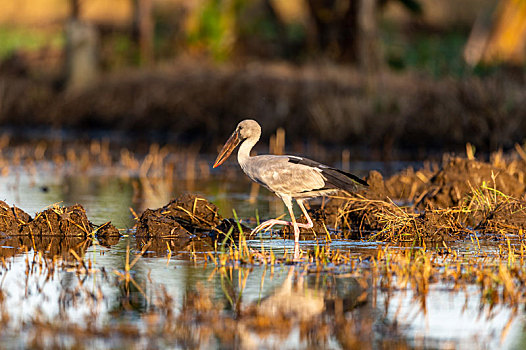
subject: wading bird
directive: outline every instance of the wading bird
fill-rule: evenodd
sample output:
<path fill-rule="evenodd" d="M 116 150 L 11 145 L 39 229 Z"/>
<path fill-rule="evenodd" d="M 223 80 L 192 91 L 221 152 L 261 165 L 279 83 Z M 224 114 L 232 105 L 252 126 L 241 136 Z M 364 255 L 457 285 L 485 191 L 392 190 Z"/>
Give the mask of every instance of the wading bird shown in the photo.
<path fill-rule="evenodd" d="M 294 255 L 295 259 L 299 258 L 299 242 L 300 228 L 313 228 L 313 223 L 304 206 L 304 201 L 311 198 L 332 194 L 340 190 L 348 192 L 353 192 L 361 186 L 368 186 L 367 182 L 352 174 L 319 163 L 302 157 L 283 155 L 268 155 L 250 156 L 250 152 L 261 136 L 261 126 L 254 120 L 247 119 L 239 123 L 235 130 L 222 148 L 213 166 L 215 168 L 222 164 L 231 154 L 237 145 L 241 143 L 238 153 L 238 162 L 245 173 L 249 178 L 273 192 L 285 203 L 291 218 L 291 222 L 273 219 L 263 222 L 251 232 L 256 233 L 265 229 L 269 229 L 277 224 L 294 226 L 295 242 Z M 292 208 L 292 199 L 295 199 L 306 218 L 307 224 L 297 223 Z"/>

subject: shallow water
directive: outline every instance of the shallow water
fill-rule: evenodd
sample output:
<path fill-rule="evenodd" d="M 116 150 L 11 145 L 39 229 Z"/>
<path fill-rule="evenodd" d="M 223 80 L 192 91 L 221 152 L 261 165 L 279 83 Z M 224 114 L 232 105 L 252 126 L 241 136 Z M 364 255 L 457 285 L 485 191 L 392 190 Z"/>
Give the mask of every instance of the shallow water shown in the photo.
<path fill-rule="evenodd" d="M 432 283 L 425 299 L 415 296 L 411 289 L 384 290 L 373 284 L 363 285 L 368 279 L 359 274 L 367 269 L 367 258 L 376 254 L 379 244 L 373 242 L 308 240 L 300 242 L 303 250 L 329 249 L 347 252 L 361 261 L 361 269 L 329 264 L 320 270 L 312 263 L 292 265 L 280 264 L 275 266 L 246 264 L 217 267 L 198 250 L 171 251 L 164 247 L 165 242 L 153 243 L 127 272 L 127 264 L 132 264 L 142 247 L 133 236 L 134 219 L 130 208 L 139 213 L 146 208 L 158 208 L 185 191 L 201 193 L 220 207 L 223 216 L 231 217 L 234 208 L 239 218 L 253 226 L 256 215 L 263 219 L 280 215 L 285 211 L 282 203 L 263 188 L 250 200 L 251 183 L 244 178 L 231 181 L 214 175 L 206 181 L 186 180 L 170 183 L 161 179 L 147 180 L 134 177 L 121 177 L 101 169 L 84 173 L 57 173 L 48 167 L 42 166 L 31 174 L 21 169 L 0 178 L 0 192 L 7 203 L 18 206 L 32 215 L 55 202 L 65 205 L 80 203 L 86 208 L 89 219 L 98 225 L 110 220 L 126 235 L 113 245 L 102 246 L 94 241 L 74 238 L 52 241 L 26 241 L 16 238 L 5 238 L 0 241 L 2 261 L 0 272 L 0 325 L 4 347 L 28 347 L 39 345 L 49 348 L 61 347 L 112 348 L 195 348 L 258 348 L 383 348 L 522 348 L 526 345 L 524 312 L 514 313 L 510 307 L 499 305 L 490 310 L 482 306 L 477 287 L 468 285 L 465 290 L 453 290 L 452 286 L 444 283 Z M 247 242 L 250 247 L 273 251 L 277 257 L 292 249 L 293 241 L 264 235 L 262 239 L 254 238 Z M 468 253 L 473 249 L 471 242 L 452 247 Z M 59 251 L 50 249 L 50 243 L 60 247 Z M 83 259 L 81 265 L 71 251 Z"/>

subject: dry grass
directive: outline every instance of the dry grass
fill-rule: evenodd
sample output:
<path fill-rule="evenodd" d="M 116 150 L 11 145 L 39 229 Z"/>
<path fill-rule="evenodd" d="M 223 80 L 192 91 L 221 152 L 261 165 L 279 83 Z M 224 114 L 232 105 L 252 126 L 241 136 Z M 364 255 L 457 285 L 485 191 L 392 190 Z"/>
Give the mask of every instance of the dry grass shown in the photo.
<path fill-rule="evenodd" d="M 426 241 L 455 241 L 467 239 L 472 236 L 488 239 L 488 238 L 505 239 L 509 236 L 522 235 L 522 231 L 526 228 L 526 201 L 505 195 L 491 187 L 483 186 L 470 192 L 461 205 L 445 208 L 417 210 L 412 206 L 399 206 L 391 201 L 373 200 L 360 196 L 356 196 L 346 200 L 339 210 L 339 222 L 342 230 L 359 231 L 362 238 L 390 242 L 410 242 L 415 241 L 419 243 Z"/>

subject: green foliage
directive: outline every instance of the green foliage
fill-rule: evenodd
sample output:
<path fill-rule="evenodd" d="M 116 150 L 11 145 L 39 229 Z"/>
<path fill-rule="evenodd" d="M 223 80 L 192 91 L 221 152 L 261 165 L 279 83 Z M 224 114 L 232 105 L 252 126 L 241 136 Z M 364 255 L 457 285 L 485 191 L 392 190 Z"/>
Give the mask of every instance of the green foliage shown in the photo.
<path fill-rule="evenodd" d="M 453 75 L 457 76 L 462 75 L 467 67 L 464 62 L 462 54 L 465 41 L 465 37 L 459 33 L 452 32 L 444 35 L 420 35 L 416 37 L 412 45 L 406 48 L 406 58 L 408 65 L 428 71 L 434 76 Z"/>
<path fill-rule="evenodd" d="M 304 26 L 298 23 L 282 23 L 263 1 L 245 0 L 207 0 L 200 9 L 191 16 L 189 28 L 187 28 L 187 42 L 191 50 L 207 54 L 219 61 L 228 60 L 232 55 L 235 48 L 240 52 L 255 56 L 272 57 L 284 57 L 296 60 L 302 51 L 298 49 L 306 44 L 306 34 Z"/>
<path fill-rule="evenodd" d="M 198 11 L 192 21 L 188 35 L 188 41 L 190 45 L 211 54 L 216 60 L 223 61 L 227 59 L 230 55 L 233 47 L 235 33 L 236 15 L 240 8 L 242 8 L 243 0 L 207 0 L 200 11 Z"/>
<path fill-rule="evenodd" d="M 45 31 L 34 29 L 10 27 L 0 27 L 0 59 L 4 58 L 16 50 L 37 50 L 46 46 L 55 47 L 61 46 L 63 42 L 63 38 L 60 32 Z"/>
<path fill-rule="evenodd" d="M 463 51 L 465 43 L 467 39 L 467 34 L 460 31 L 454 31 L 438 34 L 420 33 L 407 37 L 403 37 L 399 30 L 389 30 L 385 28 L 382 32 L 382 43 L 384 46 L 385 57 L 390 67 L 396 70 L 415 69 L 423 71 L 435 77 L 440 77 L 449 75 L 459 77 L 473 72 L 472 68 L 467 65 L 463 58 Z"/>
<path fill-rule="evenodd" d="M 140 56 L 138 48 L 131 37 L 122 33 L 117 32 L 106 36 L 104 40 L 101 43 L 101 62 L 104 69 L 113 69 L 120 68 L 132 65 L 137 67 L 140 63 Z"/>

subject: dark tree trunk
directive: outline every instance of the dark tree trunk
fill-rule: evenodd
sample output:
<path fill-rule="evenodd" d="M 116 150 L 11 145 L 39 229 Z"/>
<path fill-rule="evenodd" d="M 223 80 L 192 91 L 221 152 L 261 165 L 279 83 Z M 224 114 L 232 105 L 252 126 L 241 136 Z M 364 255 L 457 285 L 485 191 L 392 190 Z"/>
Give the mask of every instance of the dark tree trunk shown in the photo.
<path fill-rule="evenodd" d="M 153 60 L 153 46 L 154 28 L 152 16 L 152 0 L 133 0 L 133 35 L 139 46 L 140 60 L 142 64 L 151 64 Z"/>
<path fill-rule="evenodd" d="M 316 38 L 311 42 L 317 42 L 313 45 L 316 49 L 320 50 L 325 53 L 330 45 L 331 39 L 331 22 L 329 17 L 333 17 L 332 11 L 331 10 L 335 0 L 307 0 L 308 6 L 310 12 L 314 27 L 313 33 Z"/>
<path fill-rule="evenodd" d="M 349 0 L 350 4 L 340 25 L 339 32 L 339 43 L 341 50 L 340 58 L 344 61 L 352 63 L 359 63 L 359 36 L 358 23 L 359 16 L 360 0 Z"/>
<path fill-rule="evenodd" d="M 80 15 L 80 0 L 70 0 L 71 7 L 70 18 L 73 19 L 78 19 Z"/>
<path fill-rule="evenodd" d="M 287 45 L 286 30 L 285 26 L 270 0 L 264 0 L 263 4 L 267 13 L 268 13 L 272 21 L 276 28 L 278 34 L 276 40 L 278 41 L 280 50 L 280 55 L 287 54 L 287 52 L 282 52 L 287 50 Z"/>
<path fill-rule="evenodd" d="M 368 70 L 378 70 L 381 61 L 378 42 L 377 27 L 377 0 L 307 0 L 313 26 L 311 42 L 312 49 L 340 61 L 355 64 Z"/>

